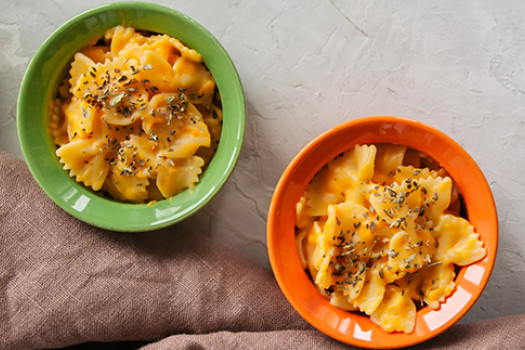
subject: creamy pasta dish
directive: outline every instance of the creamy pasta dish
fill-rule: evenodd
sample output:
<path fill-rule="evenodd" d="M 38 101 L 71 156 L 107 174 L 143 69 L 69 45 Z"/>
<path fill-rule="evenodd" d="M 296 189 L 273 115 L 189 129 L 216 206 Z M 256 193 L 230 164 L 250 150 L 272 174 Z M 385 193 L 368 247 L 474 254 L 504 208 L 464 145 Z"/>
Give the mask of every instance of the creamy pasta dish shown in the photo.
<path fill-rule="evenodd" d="M 361 312 L 387 332 L 412 332 L 415 326 L 417 310 L 425 305 L 436 310 L 455 289 L 456 267 L 468 265 L 485 257 L 486 252 L 478 235 L 465 216 L 458 190 L 453 181 L 442 168 L 426 155 L 403 146 L 388 144 L 358 145 L 329 162 L 313 179 L 296 205 L 296 241 L 302 264 L 321 293 L 333 304 L 345 310 Z"/>
<path fill-rule="evenodd" d="M 52 100 L 49 124 L 49 130 L 57 147 L 56 153 L 64 167 L 75 180 L 96 191 L 104 191 L 116 200 L 139 203 L 170 197 L 184 190 L 193 188 L 199 180 L 199 176 L 211 160 L 219 141 L 222 125 L 222 113 L 220 100 L 213 77 L 202 61 L 200 54 L 189 48 L 173 37 L 150 33 L 140 32 L 131 27 L 118 26 L 107 31 L 104 37 L 74 55 L 67 77 L 59 87 L 57 96 Z"/>

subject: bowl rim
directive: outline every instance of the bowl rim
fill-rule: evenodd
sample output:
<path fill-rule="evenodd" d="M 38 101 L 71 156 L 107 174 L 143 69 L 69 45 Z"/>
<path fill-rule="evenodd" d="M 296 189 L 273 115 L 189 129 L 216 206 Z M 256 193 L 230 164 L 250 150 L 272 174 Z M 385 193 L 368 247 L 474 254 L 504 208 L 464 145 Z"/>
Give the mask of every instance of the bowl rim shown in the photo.
<path fill-rule="evenodd" d="M 275 188 L 268 212 L 267 231 L 268 254 L 275 277 L 284 295 L 302 317 L 321 332 L 344 343 L 365 348 L 380 349 L 400 348 L 424 342 L 442 333 L 464 316 L 477 300 L 485 287 L 492 272 L 496 257 L 498 244 L 498 222 L 495 202 L 489 186 L 480 168 L 468 153 L 452 138 L 435 128 L 415 120 L 394 116 L 372 116 L 358 118 L 344 122 L 320 134 L 301 149 L 284 170 Z M 460 171 L 475 175 L 475 182 L 484 199 L 488 215 L 487 222 L 479 222 L 490 230 L 484 233 L 483 241 L 487 249 L 487 256 L 481 261 L 461 268 L 456 278 L 458 286 L 437 311 L 431 310 L 428 306 L 418 311 L 416 329 L 412 334 L 396 333 L 387 333 L 374 324 L 366 317 L 357 313 L 349 313 L 332 305 L 318 292 L 302 267 L 300 263 L 294 239 L 295 235 L 294 223 L 295 203 L 315 174 L 331 159 L 343 152 L 342 148 L 350 149 L 357 144 L 367 144 L 383 142 L 396 143 L 393 136 L 370 134 L 350 140 L 343 146 L 337 143 L 335 139 L 341 140 L 344 135 L 350 131 L 370 129 L 376 131 L 378 125 L 401 126 L 431 135 L 435 141 L 448 145 L 468 166 Z M 441 157 L 413 146 L 420 140 L 406 146 L 425 152 L 439 162 L 444 161 Z M 469 284 L 472 273 L 481 271 L 475 286 Z M 454 312 L 451 308 L 452 303 L 462 304 L 458 312 Z M 425 324 L 417 328 L 423 318 Z M 317 162 L 318 157 L 327 160 Z M 409 129 L 400 128 L 400 133 Z M 464 284 L 469 291 L 463 290 Z M 470 270 L 466 269 L 475 266 Z"/>
<path fill-rule="evenodd" d="M 183 220 L 196 212 L 212 199 L 228 180 L 237 164 L 244 141 L 246 117 L 246 100 L 239 74 L 231 58 L 219 41 L 203 26 L 188 16 L 174 9 L 157 4 L 134 1 L 124 1 L 98 6 L 76 15 L 58 27 L 43 43 L 36 51 L 28 66 L 20 87 L 17 106 L 17 131 L 22 153 L 32 175 L 41 188 L 57 205 L 76 218 L 95 226 L 112 231 L 129 232 L 142 232 L 163 228 Z M 219 159 L 211 161 L 207 169 L 201 175 L 194 191 L 184 191 L 180 194 L 151 204 L 135 204 L 120 202 L 100 196 L 90 191 L 82 184 L 78 183 L 63 169 L 55 154 L 48 156 L 50 135 L 39 136 L 37 127 L 32 124 L 47 116 L 45 96 L 40 97 L 41 108 L 37 110 L 30 107 L 28 101 L 34 100 L 37 89 L 32 82 L 40 78 L 40 71 L 50 56 L 57 60 L 53 52 L 70 32 L 91 21 L 100 20 L 101 16 L 115 16 L 103 23 L 90 24 L 96 33 L 88 34 L 76 34 L 79 40 L 77 49 L 69 48 L 70 59 L 61 58 L 69 63 L 74 53 L 115 25 L 141 23 L 136 29 L 148 30 L 173 36 L 200 53 L 204 61 L 214 76 L 223 101 L 224 125 L 220 143 L 216 155 Z M 179 31 L 190 31 L 195 35 L 184 41 L 166 30 L 155 30 L 155 28 L 173 26 L 172 22 L 188 26 Z M 142 16 L 156 16 L 164 19 L 164 24 L 154 23 L 143 24 L 147 21 Z M 39 87 L 49 98 L 56 87 Z M 198 44 L 204 49 L 199 50 L 185 42 L 191 40 Z M 103 206 L 108 213 L 97 213 L 96 206 Z M 54 73 L 58 82 L 65 73 Z M 60 194 L 53 186 L 61 186 Z M 133 208 L 133 215 L 126 214 Z M 218 72 L 217 66 L 225 70 Z M 58 163 L 59 169 L 49 169 L 55 168 Z M 46 155 L 42 160 L 42 154 Z"/>

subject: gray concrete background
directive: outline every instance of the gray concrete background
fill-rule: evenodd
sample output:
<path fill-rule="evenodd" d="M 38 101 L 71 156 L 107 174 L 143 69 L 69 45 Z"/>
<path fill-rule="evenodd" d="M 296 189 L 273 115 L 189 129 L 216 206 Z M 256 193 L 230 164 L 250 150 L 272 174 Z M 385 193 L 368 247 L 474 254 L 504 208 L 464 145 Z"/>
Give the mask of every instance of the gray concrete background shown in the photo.
<path fill-rule="evenodd" d="M 277 0 L 167 1 L 156 1 L 180 11 L 198 21 L 216 36 L 230 54 L 238 69 L 246 91 L 248 111 L 247 135 L 240 161 L 229 182 L 206 208 L 181 224 L 183 228 L 200 231 L 269 269 L 265 234 L 266 216 L 273 189 L 286 165 L 305 144 L 321 132 L 348 119 L 371 115 L 398 115 L 422 121 L 440 129 L 459 142 L 479 164 L 491 186 L 497 204 L 500 222 L 500 249 L 494 272 L 483 295 L 462 321 L 525 313 L 522 294 L 525 290 L 525 115 L 525 2 L 504 0 L 415 2 L 411 1 Z M 48 35 L 71 17 L 106 1 L 55 0 L 17 1 L 0 0 L 0 148 L 22 159 L 16 132 L 16 101 L 21 80 L 33 54 Z"/>

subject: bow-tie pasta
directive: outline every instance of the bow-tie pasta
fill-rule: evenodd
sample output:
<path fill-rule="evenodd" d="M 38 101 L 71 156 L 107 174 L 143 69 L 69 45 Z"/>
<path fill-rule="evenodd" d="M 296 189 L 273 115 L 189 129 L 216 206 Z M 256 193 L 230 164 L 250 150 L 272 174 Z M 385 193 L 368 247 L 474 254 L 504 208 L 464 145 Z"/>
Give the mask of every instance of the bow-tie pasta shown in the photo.
<path fill-rule="evenodd" d="M 440 166 L 426 155 L 403 146 L 388 144 L 358 145 L 329 162 L 313 179 L 296 205 L 296 241 L 302 264 L 321 293 L 335 305 L 346 310 L 363 312 L 387 332 L 412 332 L 415 326 L 417 309 L 425 305 L 436 310 L 455 289 L 456 266 L 465 266 L 481 259 L 487 254 L 477 233 L 467 219 L 461 217 L 461 199 L 454 182 Z"/>
<path fill-rule="evenodd" d="M 187 47 L 178 40 L 166 35 L 140 32 L 131 27 L 118 26 L 107 31 L 103 37 L 75 55 L 68 72 L 68 77 L 64 80 L 51 104 L 51 115 L 49 121 L 49 131 L 57 147 L 56 153 L 64 167 L 75 180 L 96 191 L 101 191 L 120 201 L 141 203 L 170 197 L 186 189 L 192 189 L 199 180 L 199 176 L 211 160 L 218 145 L 222 128 L 222 116 L 221 103 L 213 77 L 203 63 L 199 53 Z"/>

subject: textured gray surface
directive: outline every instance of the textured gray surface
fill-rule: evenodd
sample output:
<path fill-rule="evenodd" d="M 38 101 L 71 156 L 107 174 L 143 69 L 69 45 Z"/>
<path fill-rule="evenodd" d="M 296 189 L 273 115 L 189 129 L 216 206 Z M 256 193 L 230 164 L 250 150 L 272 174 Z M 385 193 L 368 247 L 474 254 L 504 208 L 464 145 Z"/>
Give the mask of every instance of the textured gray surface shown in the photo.
<path fill-rule="evenodd" d="M 313 0 L 279 1 L 200 1 L 156 1 L 185 13 L 205 26 L 226 47 L 238 69 L 247 95 L 248 119 L 245 145 L 238 165 L 229 182 L 206 208 L 180 225 L 194 230 L 198 230 L 268 268 L 265 233 L 266 216 L 273 189 L 286 165 L 305 144 L 321 132 L 346 120 L 369 115 L 398 115 L 422 121 L 440 129 L 459 142 L 479 164 L 493 190 L 500 220 L 500 247 L 494 272 L 483 295 L 464 320 L 482 319 L 525 312 L 525 304 L 521 295 L 525 288 L 525 183 L 522 173 L 525 168 L 525 39 L 525 2 L 497 0 L 479 2 L 442 1 L 438 2 Z M 0 148 L 22 158 L 16 134 L 16 100 L 22 77 L 33 54 L 49 34 L 72 16 L 104 2 L 99 0 L 10 1 L 0 0 Z"/>

